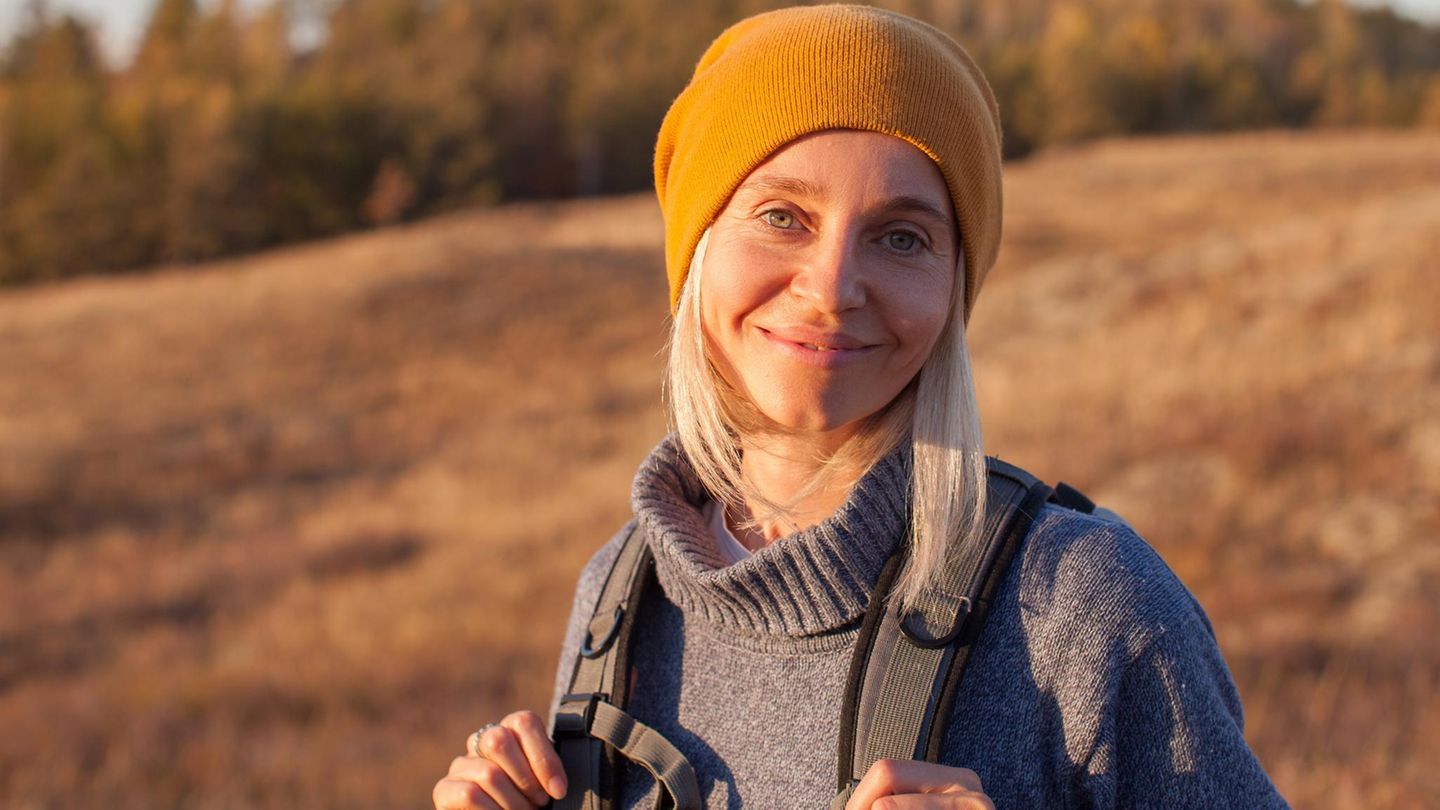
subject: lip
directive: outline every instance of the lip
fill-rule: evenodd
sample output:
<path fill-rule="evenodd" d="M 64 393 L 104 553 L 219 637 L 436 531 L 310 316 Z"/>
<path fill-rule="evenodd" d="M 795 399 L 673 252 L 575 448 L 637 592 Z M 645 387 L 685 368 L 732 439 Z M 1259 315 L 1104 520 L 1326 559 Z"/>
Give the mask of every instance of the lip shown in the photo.
<path fill-rule="evenodd" d="M 765 339 L 787 356 L 805 364 L 821 368 L 837 368 L 862 359 L 879 347 L 875 344 L 869 344 L 842 333 L 821 331 L 798 327 L 768 329 L 764 327 L 756 327 Z"/>

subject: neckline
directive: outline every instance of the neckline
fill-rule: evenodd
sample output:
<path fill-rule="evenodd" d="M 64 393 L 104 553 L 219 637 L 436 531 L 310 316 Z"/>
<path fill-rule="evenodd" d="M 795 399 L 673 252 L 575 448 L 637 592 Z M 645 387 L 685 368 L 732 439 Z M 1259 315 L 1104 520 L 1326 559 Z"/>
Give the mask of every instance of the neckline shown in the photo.
<path fill-rule="evenodd" d="M 872 467 L 854 487 L 846 501 L 828 520 L 777 540 L 732 564 L 720 549 L 701 511 L 708 496 L 673 433 L 659 444 L 641 466 L 632 489 L 632 505 L 656 562 L 657 577 L 666 595 L 689 618 L 744 635 L 797 638 L 832 633 L 854 623 L 863 615 L 883 566 L 901 541 L 908 521 L 911 450 L 906 441 Z"/>

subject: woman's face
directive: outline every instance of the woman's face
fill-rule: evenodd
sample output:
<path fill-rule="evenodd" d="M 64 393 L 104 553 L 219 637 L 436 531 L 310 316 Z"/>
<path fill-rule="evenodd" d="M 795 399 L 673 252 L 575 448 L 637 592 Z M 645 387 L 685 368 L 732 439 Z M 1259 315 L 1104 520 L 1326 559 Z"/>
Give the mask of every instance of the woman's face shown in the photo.
<path fill-rule="evenodd" d="M 955 290 L 959 252 L 950 197 L 938 167 L 912 144 L 882 133 L 829 129 L 800 138 L 775 152 L 743 181 L 711 228 L 701 272 L 701 318 L 713 359 L 728 381 L 769 419 L 789 429 L 845 435 L 894 399 L 917 374 L 945 325 Z"/>

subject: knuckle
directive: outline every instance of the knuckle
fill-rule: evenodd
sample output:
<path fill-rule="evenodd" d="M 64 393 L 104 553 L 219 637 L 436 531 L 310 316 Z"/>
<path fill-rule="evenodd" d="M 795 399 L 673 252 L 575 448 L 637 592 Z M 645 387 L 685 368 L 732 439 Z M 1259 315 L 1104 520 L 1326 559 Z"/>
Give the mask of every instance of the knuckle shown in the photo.
<path fill-rule="evenodd" d="M 468 804 L 476 808 L 489 806 L 489 796 L 481 785 L 471 782 L 465 791 L 465 798 Z"/>
<path fill-rule="evenodd" d="M 505 778 L 503 770 L 497 765 L 488 761 L 483 761 L 476 766 L 475 780 L 477 784 L 487 789 L 498 789 Z"/>
<path fill-rule="evenodd" d="M 531 710 L 525 709 L 515 711 L 508 714 L 501 721 L 502 725 L 513 726 L 517 725 L 525 721 L 527 717 L 534 717 L 535 713 Z"/>
<path fill-rule="evenodd" d="M 508 730 L 497 727 L 489 730 L 479 738 L 478 749 L 489 758 L 505 752 L 510 741 L 510 736 Z"/>
<path fill-rule="evenodd" d="M 530 794 L 533 796 L 540 790 L 538 782 L 532 773 L 527 769 L 515 775 L 513 783 L 520 792 Z"/>
<path fill-rule="evenodd" d="M 872 767 L 875 771 L 878 778 L 887 783 L 894 781 L 899 774 L 900 764 L 899 760 L 889 759 L 882 759 L 876 761 Z"/>
<path fill-rule="evenodd" d="M 448 773 L 454 774 L 468 767 L 469 763 L 475 758 L 468 756 L 457 756 L 451 762 Z"/>
<path fill-rule="evenodd" d="M 544 794 L 544 789 L 541 787 L 539 777 L 530 769 L 526 769 L 520 776 L 518 787 L 524 792 L 536 795 Z"/>
<path fill-rule="evenodd" d="M 545 731 L 543 722 L 536 712 L 529 710 L 523 710 L 514 714 L 516 726 L 520 729 L 532 732 L 537 734 L 543 736 Z"/>

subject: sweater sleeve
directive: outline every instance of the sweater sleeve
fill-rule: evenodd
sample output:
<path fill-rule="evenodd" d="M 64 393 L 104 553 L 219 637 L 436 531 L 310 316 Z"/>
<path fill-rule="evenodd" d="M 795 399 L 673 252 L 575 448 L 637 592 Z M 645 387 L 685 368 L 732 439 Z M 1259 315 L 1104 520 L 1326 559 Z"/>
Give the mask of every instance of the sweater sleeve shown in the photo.
<path fill-rule="evenodd" d="M 561 697 L 566 693 L 585 630 L 604 584 L 607 575 L 633 525 L 633 521 L 625 526 L 592 556 L 579 575 L 572 603 L 572 607 L 558 661 L 546 725 L 553 728 L 554 718 Z"/>
<path fill-rule="evenodd" d="M 1114 769 L 1090 768 L 1114 774 L 1112 780 L 1101 779 L 1101 792 L 1113 792 L 1110 799 L 1096 804 L 1123 807 L 1208 808 L 1215 807 L 1282 808 L 1288 807 L 1243 737 L 1243 713 L 1238 693 L 1209 624 L 1198 603 L 1189 600 L 1191 609 L 1165 625 L 1124 668 L 1112 697 L 1110 745 L 1098 748 L 1095 755 L 1113 759 Z"/>

